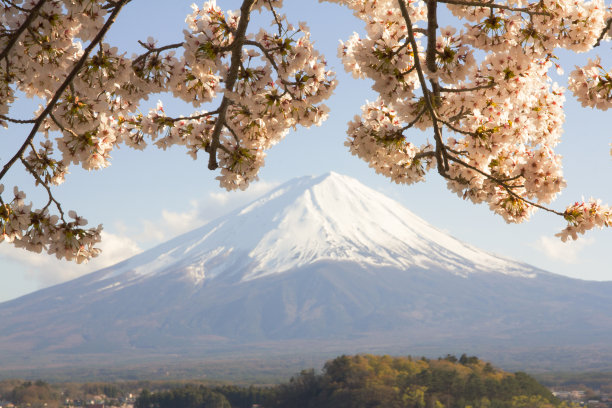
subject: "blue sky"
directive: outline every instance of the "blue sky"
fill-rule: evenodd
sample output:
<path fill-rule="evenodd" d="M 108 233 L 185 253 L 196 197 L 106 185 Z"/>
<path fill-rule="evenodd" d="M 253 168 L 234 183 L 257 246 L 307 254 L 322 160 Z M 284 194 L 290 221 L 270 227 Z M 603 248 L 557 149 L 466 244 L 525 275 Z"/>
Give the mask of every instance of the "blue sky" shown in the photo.
<path fill-rule="evenodd" d="M 360 112 L 360 105 L 376 98 L 367 81 L 355 80 L 345 73 L 336 55 L 338 41 L 348 39 L 354 31 L 362 32 L 362 23 L 341 7 L 327 3 L 287 0 L 285 11 L 292 22 L 307 21 L 316 45 L 336 72 L 339 83 L 334 95 L 327 103 L 331 109 L 330 117 L 322 126 L 291 132 L 285 140 L 270 150 L 259 181 L 244 192 L 228 193 L 218 187 L 217 174 L 206 169 L 206 158 L 194 162 L 180 147 L 165 151 L 149 148 L 142 152 L 123 147 L 112 154 L 112 166 L 100 171 L 88 172 L 72 166 L 66 183 L 55 190 L 65 209 L 75 209 L 94 225 L 103 224 L 105 229 L 102 255 L 84 267 L 58 261 L 48 256 L 29 253 L 0 243 L 0 301 L 8 300 L 49 285 L 73 278 L 116 262 L 211 220 L 224 213 L 255 198 L 269 189 L 292 178 L 334 171 L 351 176 L 397 200 L 430 223 L 458 238 L 488 251 L 529 263 L 551 272 L 584 279 L 612 280 L 609 253 L 612 246 L 612 231 L 594 231 L 575 243 L 563 244 L 553 235 L 564 227 L 564 221 L 558 217 L 540 212 L 525 224 L 511 226 L 489 212 L 487 206 L 476 206 L 450 193 L 436 173 L 430 174 L 427 182 L 412 186 L 398 186 L 373 172 L 365 163 L 350 155 L 344 144 L 347 122 Z M 563 142 L 556 150 L 564 156 L 564 172 L 569 186 L 552 206 L 561 210 L 572 201 L 593 196 L 612 204 L 612 158 L 609 153 L 612 140 L 610 113 L 584 109 L 568 94 L 566 105 L 566 122 Z M 186 15 L 191 12 L 191 1 L 176 0 L 170 3 L 162 0 L 133 0 L 125 9 L 109 36 L 110 43 L 130 53 L 139 51 L 137 40 L 144 40 L 150 35 L 159 40 L 159 45 L 181 41 Z M 31 180 L 19 169 L 11 171 L 3 182 L 8 190 L 14 185 L 24 187 L 36 206 L 45 197 L 33 189 Z M 26 137 L 28 127 L 12 127 L 0 130 L 0 136 L 8 151 Z M 190 110 L 167 95 L 154 95 L 149 102 L 154 103 L 160 98 L 170 114 L 188 114 Z M 566 74 L 593 54 L 579 55 L 560 52 Z M 609 41 L 597 50 L 608 67 L 612 64 Z M 29 103 L 19 103 L 19 116 L 24 117 L 32 110 Z M 238 7 L 238 1 L 221 1 L 217 3 L 225 9 Z M 414 137 L 421 141 L 428 136 L 415 132 Z M 563 87 L 566 79 L 557 78 Z M 8 155 L 0 154 L 0 161 Z"/>

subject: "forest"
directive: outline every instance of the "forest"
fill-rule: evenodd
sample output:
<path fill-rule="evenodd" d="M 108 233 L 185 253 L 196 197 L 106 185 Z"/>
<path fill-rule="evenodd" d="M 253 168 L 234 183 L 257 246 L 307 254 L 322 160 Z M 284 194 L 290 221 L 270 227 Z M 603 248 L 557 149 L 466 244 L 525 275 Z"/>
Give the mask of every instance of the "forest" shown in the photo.
<path fill-rule="evenodd" d="M 421 358 L 365 355 L 341 356 L 327 362 L 320 373 L 310 370 L 304 370 L 286 383 L 266 388 L 223 386 L 212 387 L 188 385 L 180 388 L 153 393 L 143 389 L 135 404 L 135 408 L 167 408 L 174 407 L 197 408 L 250 408 L 254 406 L 269 408 L 367 408 L 371 407 L 400 408 L 481 408 L 539 408 L 566 407 L 566 403 L 557 401 L 549 390 L 524 372 L 510 373 L 499 370 L 475 357 L 463 355 L 459 358 L 450 355 L 436 360 Z"/>
<path fill-rule="evenodd" d="M 459 358 L 452 355 L 436 359 L 361 354 L 350 356 L 344 355 L 326 362 L 321 370 L 308 369 L 279 384 L 253 385 L 196 380 L 190 381 L 137 381 L 82 383 L 48 383 L 44 381 L 6 380 L 0 382 L 0 401 L 10 401 L 18 407 L 26 406 L 33 407 L 87 406 L 87 401 L 102 400 L 104 406 L 132 406 L 138 408 L 377 408 L 571 408 L 571 404 L 557 400 L 549 389 L 524 372 L 511 373 L 499 369 L 476 357 L 463 354 Z M 569 378 L 563 378 L 564 383 L 569 384 Z"/>

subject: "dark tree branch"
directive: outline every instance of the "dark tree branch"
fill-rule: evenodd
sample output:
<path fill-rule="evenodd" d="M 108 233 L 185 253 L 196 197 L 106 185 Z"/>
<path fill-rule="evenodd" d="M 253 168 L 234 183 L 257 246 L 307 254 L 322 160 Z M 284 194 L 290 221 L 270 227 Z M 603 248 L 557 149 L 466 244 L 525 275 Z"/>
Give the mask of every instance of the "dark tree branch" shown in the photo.
<path fill-rule="evenodd" d="M 10 38 L 5 47 L 0 54 L 0 61 L 7 57 L 10 51 L 14 46 L 17 42 L 22 33 L 27 30 L 37 17 L 41 9 L 48 0 L 40 0 L 33 8 L 29 10 L 29 14 L 24 22 Z"/>
<path fill-rule="evenodd" d="M 606 35 L 606 34 L 610 29 L 612 25 L 612 17 L 606 21 L 606 24 L 597 40 L 597 41 L 594 45 L 594 47 L 600 46 L 601 42 Z"/>
<path fill-rule="evenodd" d="M 260 43 L 256 41 L 252 40 L 246 40 L 246 38 L 243 42 L 244 45 L 249 45 L 254 46 L 261 50 L 266 58 L 277 72 L 278 72 L 278 67 L 274 59 L 267 49 Z"/>
<path fill-rule="evenodd" d="M 14 119 L 9 117 L 5 115 L 0 114 L 0 119 L 6 120 L 6 121 L 19 124 L 30 124 L 35 123 L 35 119 L 24 120 L 18 119 Z"/>
<path fill-rule="evenodd" d="M 436 33 L 438 28 L 437 17 L 437 4 L 438 0 L 427 0 L 427 40 L 426 61 L 426 65 L 429 71 L 433 73 L 437 71 L 436 60 L 436 45 L 437 39 Z"/>
<path fill-rule="evenodd" d="M 426 108 L 423 108 L 417 115 L 414 119 L 401 129 L 403 131 L 408 129 L 415 125 L 420 119 L 427 110 Z"/>
<path fill-rule="evenodd" d="M 442 123 L 452 130 L 458 133 L 463 134 L 469 136 L 475 137 L 476 136 L 474 132 L 471 132 L 460 129 L 456 127 L 452 124 L 449 122 L 442 119 L 440 119 L 441 124 Z"/>
<path fill-rule="evenodd" d="M 431 158 L 435 157 L 435 152 L 433 151 L 428 151 L 426 152 L 422 152 L 418 153 L 414 156 L 412 160 L 419 160 L 423 158 Z"/>
<path fill-rule="evenodd" d="M 93 49 L 101 42 L 105 35 L 112 25 L 123 6 L 131 0 L 120 0 L 103 26 L 84 51 L 82 56 L 72 69 L 55 93 L 53 97 L 48 103 L 46 107 L 36 119 L 34 125 L 26 139 L 22 145 L 16 153 L 3 168 L 0 172 L 0 181 L 17 160 L 21 158 L 26 148 L 33 139 L 46 117 L 50 114 L 63 93 L 72 83 L 78 73 L 84 65 Z"/>
<path fill-rule="evenodd" d="M 213 116 L 219 113 L 219 110 L 213 110 L 215 111 L 206 112 L 201 114 L 185 117 L 180 117 L 176 118 L 166 117 L 163 119 L 173 122 L 175 122 L 183 120 L 187 121 L 192 120 L 196 120 L 207 117 Z"/>
<path fill-rule="evenodd" d="M 437 116 L 428 86 L 423 71 L 418 53 L 418 49 L 409 13 L 404 0 L 398 0 L 399 6 L 403 17 L 406 23 L 408 34 L 408 40 L 410 41 L 413 51 L 414 65 L 417 71 L 420 83 L 423 90 L 423 97 L 425 101 L 426 107 L 432 120 L 434 131 L 434 138 L 436 142 L 436 150 L 435 148 L 438 171 L 440 175 L 446 178 L 448 177 L 445 162 L 446 162 L 443 142 L 440 129 L 438 125 Z"/>
<path fill-rule="evenodd" d="M 267 0 L 267 2 L 274 17 L 275 22 L 278 28 L 278 34 L 280 38 L 282 35 L 282 24 L 279 17 L 270 0 Z"/>
<path fill-rule="evenodd" d="M 245 40 L 246 30 L 248 26 L 250 18 L 250 13 L 255 0 L 244 0 L 240 9 L 241 13 L 237 29 L 235 34 L 235 38 L 231 46 L 231 53 L 232 53 L 229 71 L 225 80 L 225 84 L 226 92 L 231 92 L 236 82 L 241 63 L 242 49 Z M 213 170 L 218 168 L 216 156 L 216 152 L 220 145 L 220 135 L 226 121 L 227 110 L 231 103 L 230 99 L 225 94 L 218 110 L 219 114 L 211 136 L 212 140 L 208 151 L 209 155 L 208 169 Z"/>

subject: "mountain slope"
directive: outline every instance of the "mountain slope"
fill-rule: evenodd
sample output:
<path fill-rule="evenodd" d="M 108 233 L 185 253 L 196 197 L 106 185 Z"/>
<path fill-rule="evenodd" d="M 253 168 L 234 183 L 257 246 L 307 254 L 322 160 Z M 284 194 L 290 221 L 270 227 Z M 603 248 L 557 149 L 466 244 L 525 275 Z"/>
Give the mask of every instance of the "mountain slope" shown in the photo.
<path fill-rule="evenodd" d="M 393 347 L 413 347 L 424 344 L 443 348 L 465 346 L 512 347 L 603 347 L 612 344 L 612 282 L 586 282 L 557 276 L 523 264 L 489 254 L 444 234 L 392 200 L 346 176 L 331 173 L 317 178 L 308 177 L 291 181 L 245 207 L 121 263 L 80 278 L 0 305 L 0 364 L 18 364 L 35 355 L 42 359 L 52 355 L 79 361 L 80 356 L 139 355 L 203 356 L 218 353 L 249 353 L 262 349 L 289 350 L 298 343 L 302 352 Z"/>
<path fill-rule="evenodd" d="M 237 279 L 244 281 L 284 272 L 321 260 L 350 261 L 365 265 L 405 268 L 416 267 L 427 269 L 443 268 L 451 273 L 465 275 L 476 272 L 493 272 L 521 276 L 533 276 L 533 268 L 486 253 L 453 238 L 433 227 L 396 202 L 351 178 L 333 173 L 316 178 L 306 177 L 287 183 L 243 208 L 216 220 L 200 228 L 99 273 L 97 279 L 121 278 L 115 284 L 149 275 L 171 271 L 174 275 L 180 269 L 196 282 L 231 273 Z"/>

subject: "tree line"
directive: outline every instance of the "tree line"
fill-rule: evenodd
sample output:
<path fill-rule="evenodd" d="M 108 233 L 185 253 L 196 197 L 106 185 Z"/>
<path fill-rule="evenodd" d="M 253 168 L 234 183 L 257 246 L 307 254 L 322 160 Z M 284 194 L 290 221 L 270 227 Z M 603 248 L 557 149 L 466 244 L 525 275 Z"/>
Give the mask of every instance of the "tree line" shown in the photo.
<path fill-rule="evenodd" d="M 499 370 L 475 357 L 463 355 L 459 358 L 450 355 L 436 360 L 422 358 L 363 355 L 350 356 L 341 356 L 326 363 L 320 373 L 310 370 L 304 370 L 286 383 L 271 387 L 249 387 L 223 386 L 212 387 L 190 385 L 179 388 L 153 393 L 143 389 L 135 404 L 135 408 L 249 408 L 256 406 L 267 408 L 468 408 L 541 408 L 568 407 L 567 403 L 556 400 L 550 391 L 524 372 L 510 373 Z"/>

